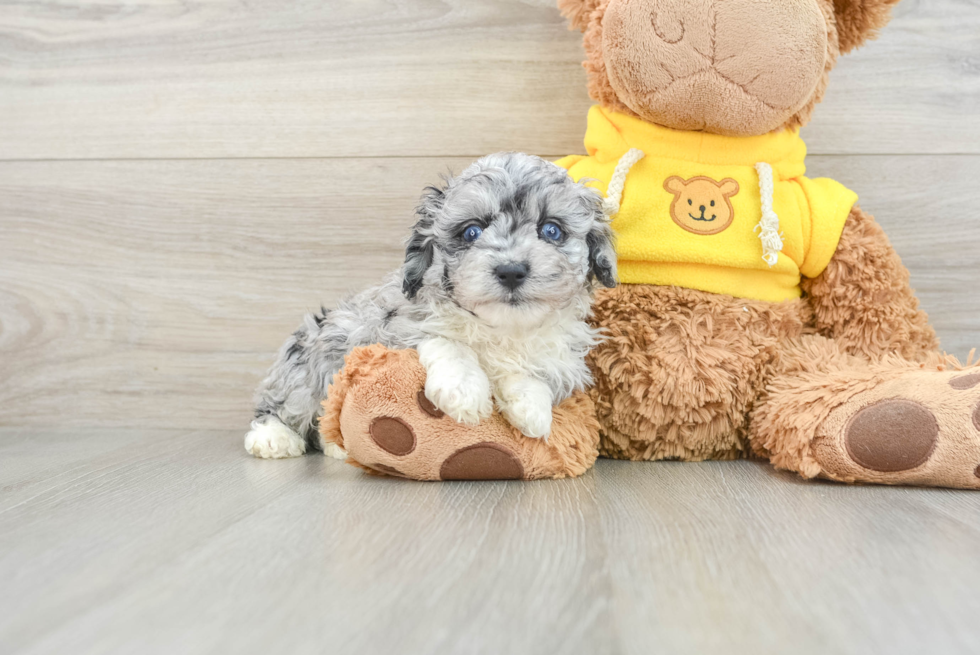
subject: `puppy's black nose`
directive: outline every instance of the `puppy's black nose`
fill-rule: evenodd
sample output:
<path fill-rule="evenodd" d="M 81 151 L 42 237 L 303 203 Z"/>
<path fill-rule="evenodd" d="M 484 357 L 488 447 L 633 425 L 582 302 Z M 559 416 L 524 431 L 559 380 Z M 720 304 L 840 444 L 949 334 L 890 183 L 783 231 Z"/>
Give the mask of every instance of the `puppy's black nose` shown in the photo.
<path fill-rule="evenodd" d="M 500 284 L 511 290 L 515 290 L 523 284 L 528 274 L 528 266 L 524 264 L 514 263 L 508 263 L 496 267 L 494 272 Z"/>
<path fill-rule="evenodd" d="M 700 211 L 703 213 L 705 211 L 706 207 L 703 205 L 700 206 Z"/>

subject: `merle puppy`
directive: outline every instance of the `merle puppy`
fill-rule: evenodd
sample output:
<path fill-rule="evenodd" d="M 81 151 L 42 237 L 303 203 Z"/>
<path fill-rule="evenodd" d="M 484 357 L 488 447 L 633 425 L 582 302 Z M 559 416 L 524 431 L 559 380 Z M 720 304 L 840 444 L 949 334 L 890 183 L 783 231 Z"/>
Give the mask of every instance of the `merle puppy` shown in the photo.
<path fill-rule="evenodd" d="M 257 457 L 277 458 L 302 455 L 308 447 L 321 449 L 316 420 L 328 385 L 352 348 L 380 342 L 389 348 L 416 348 L 427 373 L 425 394 L 435 406 L 461 423 L 475 424 L 490 415 L 495 403 L 506 419 L 528 437 L 546 438 L 551 430 L 552 406 L 592 382 L 584 357 L 597 340 L 597 332 L 587 324 L 595 280 L 609 287 L 615 286 L 615 252 L 599 192 L 573 182 L 562 168 L 540 158 L 517 152 L 485 156 L 440 188 L 429 187 L 423 195 L 402 268 L 379 285 L 344 300 L 335 311 L 307 315 L 302 325 L 286 342 L 257 393 L 255 419 L 245 439 L 245 448 Z"/>

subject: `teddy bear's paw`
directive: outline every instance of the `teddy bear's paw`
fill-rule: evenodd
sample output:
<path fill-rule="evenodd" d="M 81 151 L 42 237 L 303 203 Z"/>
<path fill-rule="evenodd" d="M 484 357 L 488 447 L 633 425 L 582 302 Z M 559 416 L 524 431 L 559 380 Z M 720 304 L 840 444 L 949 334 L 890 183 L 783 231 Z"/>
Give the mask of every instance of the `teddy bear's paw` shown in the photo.
<path fill-rule="evenodd" d="M 912 371 L 856 396 L 834 410 L 819 428 L 813 444 L 814 454 L 826 477 L 843 481 L 919 485 L 980 489 L 980 370 Z"/>
<path fill-rule="evenodd" d="M 341 425 L 348 453 L 357 463 L 375 472 L 398 477 L 426 480 L 492 480 L 525 479 L 525 471 L 519 439 L 499 414 L 495 414 L 473 426 L 457 422 L 428 399 L 423 389 L 419 388 L 381 409 L 378 403 L 370 401 L 371 389 L 360 388 L 352 392 L 341 415 Z"/>
<path fill-rule="evenodd" d="M 415 350 L 388 350 L 376 345 L 354 351 L 329 392 L 320 426 L 323 443 L 341 445 L 348 455 L 347 462 L 378 474 L 420 480 L 527 480 L 578 476 L 589 469 L 597 457 L 598 429 L 594 405 L 585 393 L 577 393 L 552 410 L 548 407 L 549 440 L 527 438 L 507 422 L 501 413 L 494 411 L 474 425 L 457 422 L 427 397 L 426 374 Z"/>

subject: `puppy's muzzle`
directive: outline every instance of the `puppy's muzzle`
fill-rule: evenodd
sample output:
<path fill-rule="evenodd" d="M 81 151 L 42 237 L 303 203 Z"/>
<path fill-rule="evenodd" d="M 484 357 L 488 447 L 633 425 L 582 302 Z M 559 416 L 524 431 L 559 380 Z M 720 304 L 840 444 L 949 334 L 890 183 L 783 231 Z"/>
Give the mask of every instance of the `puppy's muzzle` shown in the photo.
<path fill-rule="evenodd" d="M 514 291 L 524 283 L 528 274 L 528 265 L 521 263 L 510 263 L 497 266 L 493 271 L 499 283 L 509 290 Z"/>

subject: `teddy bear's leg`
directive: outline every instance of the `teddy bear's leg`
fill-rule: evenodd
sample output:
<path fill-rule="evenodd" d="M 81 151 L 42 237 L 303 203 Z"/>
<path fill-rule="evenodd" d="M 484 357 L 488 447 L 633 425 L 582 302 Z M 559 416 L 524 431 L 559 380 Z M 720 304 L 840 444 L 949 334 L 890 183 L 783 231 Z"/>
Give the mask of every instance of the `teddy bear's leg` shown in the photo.
<path fill-rule="evenodd" d="M 379 345 L 356 349 L 346 358 L 344 368 L 336 375 L 328 393 L 320 428 L 322 442 L 343 447 L 348 453 L 348 462 L 374 473 L 421 480 L 452 480 L 529 479 L 575 477 L 590 468 L 598 455 L 598 424 L 594 415 L 594 405 L 586 393 L 577 394 L 554 408 L 552 431 L 547 441 L 526 437 L 513 427 L 497 412 L 477 425 L 458 423 L 438 410 L 425 396 L 425 373 L 415 350 L 389 350 Z"/>
<path fill-rule="evenodd" d="M 601 427 L 600 453 L 608 457 L 644 460 L 673 458 L 686 460 L 729 459 L 743 455 L 747 449 L 747 415 L 770 373 L 780 343 L 803 332 L 808 308 L 800 301 L 778 304 L 746 300 L 681 288 L 629 284 L 599 292 L 595 305 L 595 320 L 608 336 L 588 357 L 595 381 L 592 393 Z"/>
<path fill-rule="evenodd" d="M 768 456 L 775 466 L 793 470 L 808 478 L 821 477 L 847 482 L 921 485 L 980 489 L 980 368 L 962 368 L 953 358 L 937 355 L 927 364 L 912 363 L 895 356 L 869 361 L 844 353 L 838 343 L 816 335 L 789 341 L 776 364 L 778 369 L 752 414 L 750 435 L 755 452 Z"/>

